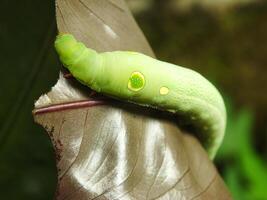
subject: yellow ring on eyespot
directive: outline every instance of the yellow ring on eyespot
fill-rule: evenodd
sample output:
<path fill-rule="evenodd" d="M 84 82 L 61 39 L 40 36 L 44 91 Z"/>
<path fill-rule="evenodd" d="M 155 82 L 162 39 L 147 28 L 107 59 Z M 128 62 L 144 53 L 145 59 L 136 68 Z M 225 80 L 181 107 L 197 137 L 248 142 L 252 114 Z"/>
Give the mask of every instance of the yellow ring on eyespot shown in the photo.
<path fill-rule="evenodd" d="M 138 91 L 142 89 L 145 85 L 145 78 L 143 74 L 139 72 L 133 72 L 130 77 L 128 83 L 128 89 L 134 91 Z"/>
<path fill-rule="evenodd" d="M 163 87 L 160 88 L 160 93 L 161 95 L 165 95 L 169 93 L 169 88 L 163 86 Z"/>

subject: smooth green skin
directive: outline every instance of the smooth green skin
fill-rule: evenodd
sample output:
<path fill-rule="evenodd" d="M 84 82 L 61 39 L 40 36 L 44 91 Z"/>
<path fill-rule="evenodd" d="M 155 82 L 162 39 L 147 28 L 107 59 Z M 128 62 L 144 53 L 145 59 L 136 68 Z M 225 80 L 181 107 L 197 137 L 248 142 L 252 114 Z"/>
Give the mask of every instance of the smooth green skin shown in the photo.
<path fill-rule="evenodd" d="M 202 143 L 208 152 L 210 158 L 214 158 L 224 136 L 226 121 L 226 112 L 224 103 L 220 94 L 217 90 L 211 83 L 198 73 L 189 69 L 165 62 L 160 61 L 137 52 L 117 51 L 112 52 L 98 53 L 92 49 L 86 48 L 84 44 L 77 42 L 73 36 L 69 34 L 62 34 L 57 36 L 55 43 L 55 47 L 63 64 L 77 80 L 94 90 L 114 98 L 132 102 L 140 105 L 147 106 L 175 113 L 189 121 L 199 131 L 198 135 Z M 144 77 L 144 87 L 136 92 L 127 86 L 133 72 L 140 72 Z M 169 90 L 168 94 L 160 94 L 160 87 L 167 87 Z M 135 79 L 135 84 L 140 86 L 143 83 Z"/>

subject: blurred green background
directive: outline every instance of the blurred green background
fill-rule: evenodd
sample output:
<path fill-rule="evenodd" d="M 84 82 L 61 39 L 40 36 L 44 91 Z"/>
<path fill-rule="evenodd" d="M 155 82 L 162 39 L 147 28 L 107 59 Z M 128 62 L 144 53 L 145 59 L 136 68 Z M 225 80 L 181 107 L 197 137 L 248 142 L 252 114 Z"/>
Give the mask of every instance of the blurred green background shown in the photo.
<path fill-rule="evenodd" d="M 148 39 L 158 58 L 197 70 L 209 79 L 223 92 L 228 110 L 228 123 L 226 137 L 216 159 L 216 163 L 235 200 L 263 200 L 267 199 L 266 189 L 267 185 L 267 122 L 267 1 L 247 0 L 145 0 L 127 0 L 138 23 Z M 44 130 L 33 122 L 31 112 L 35 100 L 54 85 L 58 77 L 57 58 L 53 48 L 53 42 L 56 32 L 54 0 L 0 0 L 0 57 L 1 61 L 0 74 L 0 176 L 0 199 L 53 199 L 56 186 L 56 170 L 52 146 Z"/>

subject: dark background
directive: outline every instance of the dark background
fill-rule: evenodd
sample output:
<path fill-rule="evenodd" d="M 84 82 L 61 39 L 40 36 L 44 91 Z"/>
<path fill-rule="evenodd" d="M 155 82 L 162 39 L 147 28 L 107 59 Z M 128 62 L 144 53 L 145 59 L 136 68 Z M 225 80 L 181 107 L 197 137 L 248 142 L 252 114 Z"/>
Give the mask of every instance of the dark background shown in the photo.
<path fill-rule="evenodd" d="M 235 199 L 262 200 L 267 199 L 265 188 L 267 184 L 266 150 L 267 142 L 267 26 L 267 1 L 251 1 L 244 3 L 240 0 L 233 0 L 233 5 L 226 2 L 220 4 L 204 3 L 209 1 L 186 1 L 194 3 L 183 4 L 183 0 L 129 0 L 131 8 L 141 28 L 144 32 L 159 59 L 197 70 L 214 83 L 223 93 L 228 109 L 228 123 L 226 139 L 216 159 L 216 163 Z M 0 199 L 52 199 L 56 188 L 56 169 L 52 146 L 44 129 L 33 122 L 32 112 L 34 101 L 43 93 L 47 92 L 55 83 L 57 79 L 60 65 L 53 47 L 53 42 L 56 35 L 56 31 L 54 1 L 50 0 L 0 0 L 0 57 L 1 61 L 0 70 Z"/>

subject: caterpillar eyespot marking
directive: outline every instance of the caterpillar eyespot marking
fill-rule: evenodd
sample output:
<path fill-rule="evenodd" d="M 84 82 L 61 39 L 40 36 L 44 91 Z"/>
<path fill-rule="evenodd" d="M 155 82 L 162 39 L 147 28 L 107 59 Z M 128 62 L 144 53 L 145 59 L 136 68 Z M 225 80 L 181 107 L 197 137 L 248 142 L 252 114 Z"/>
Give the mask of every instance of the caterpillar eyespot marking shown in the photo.
<path fill-rule="evenodd" d="M 223 99 L 218 91 L 210 82 L 197 72 L 186 68 L 158 60 L 137 52 L 122 51 L 118 51 L 99 53 L 92 49 L 88 48 L 83 44 L 76 41 L 74 37 L 70 34 L 61 34 L 56 37 L 55 47 L 62 63 L 78 81 L 96 91 L 98 91 L 108 96 L 134 103 L 143 106 L 148 106 L 177 114 L 186 120 L 199 131 L 196 134 L 207 151 L 210 158 L 214 157 L 223 139 L 226 125 L 226 111 Z"/>
<path fill-rule="evenodd" d="M 145 78 L 143 74 L 139 72 L 133 72 L 130 77 L 128 83 L 128 88 L 133 91 L 138 91 L 142 89 L 144 87 L 145 83 Z"/>

